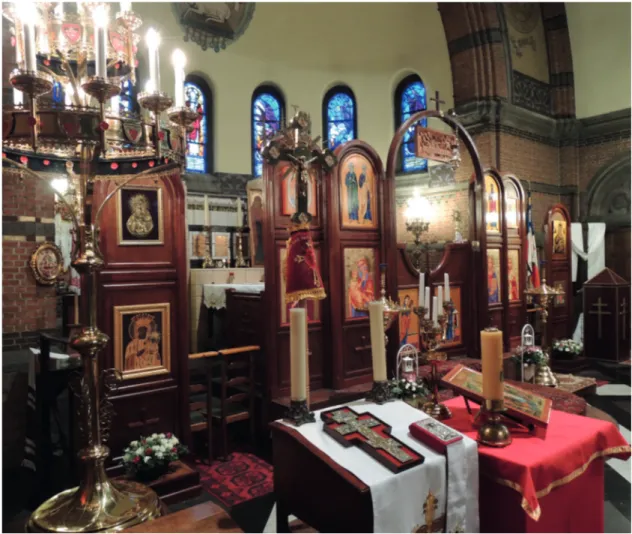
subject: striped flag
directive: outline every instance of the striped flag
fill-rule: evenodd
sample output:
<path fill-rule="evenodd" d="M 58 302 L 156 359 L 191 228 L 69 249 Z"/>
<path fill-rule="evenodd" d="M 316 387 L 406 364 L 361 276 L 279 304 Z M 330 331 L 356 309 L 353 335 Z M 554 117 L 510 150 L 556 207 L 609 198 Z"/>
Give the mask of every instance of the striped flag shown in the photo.
<path fill-rule="evenodd" d="M 533 222 L 531 193 L 529 190 L 528 195 L 527 220 L 527 268 L 530 276 L 532 287 L 540 287 L 540 277 L 538 263 L 537 250 L 535 238 L 535 234 Z"/>

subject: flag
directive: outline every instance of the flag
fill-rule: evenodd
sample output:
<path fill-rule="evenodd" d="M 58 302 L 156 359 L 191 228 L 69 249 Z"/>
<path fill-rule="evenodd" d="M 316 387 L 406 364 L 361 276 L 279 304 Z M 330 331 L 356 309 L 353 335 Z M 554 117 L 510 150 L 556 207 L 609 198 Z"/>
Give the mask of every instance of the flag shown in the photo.
<path fill-rule="evenodd" d="M 532 287 L 540 287 L 540 279 L 537 254 L 537 250 L 535 238 L 535 234 L 533 222 L 532 207 L 531 193 L 529 190 L 528 195 L 527 220 L 527 267 L 531 280 Z"/>

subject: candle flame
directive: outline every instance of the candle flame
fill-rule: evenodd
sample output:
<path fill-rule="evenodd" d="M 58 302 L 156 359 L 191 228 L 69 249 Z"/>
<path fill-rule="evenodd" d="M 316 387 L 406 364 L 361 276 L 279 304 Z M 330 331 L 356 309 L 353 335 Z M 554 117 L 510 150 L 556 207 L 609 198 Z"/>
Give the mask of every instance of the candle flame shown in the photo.
<path fill-rule="evenodd" d="M 156 50 L 160 45 L 161 41 L 161 37 L 159 33 L 153 28 L 149 28 L 146 34 L 145 39 L 147 45 L 150 50 Z"/>
<path fill-rule="evenodd" d="M 186 56 L 181 49 L 175 49 L 173 52 L 171 57 L 173 66 L 176 68 L 183 68 L 186 66 L 187 60 Z"/>

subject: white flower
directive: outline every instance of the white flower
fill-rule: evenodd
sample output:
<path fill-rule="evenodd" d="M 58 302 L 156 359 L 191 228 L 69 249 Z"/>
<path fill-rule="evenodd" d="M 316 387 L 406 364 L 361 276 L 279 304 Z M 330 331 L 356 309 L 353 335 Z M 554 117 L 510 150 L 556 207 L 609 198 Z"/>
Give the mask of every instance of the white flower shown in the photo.
<path fill-rule="evenodd" d="M 144 451 L 145 450 L 141 447 L 138 447 L 135 452 L 136 455 L 142 455 Z"/>
<path fill-rule="evenodd" d="M 151 435 L 152 440 L 153 439 L 156 439 L 158 436 L 159 435 L 155 433 Z"/>
<path fill-rule="evenodd" d="M 145 464 L 146 463 L 149 463 L 150 459 L 149 455 L 148 457 L 147 455 L 144 459 Z"/>
<path fill-rule="evenodd" d="M 165 439 L 165 437 L 166 437 L 164 433 L 160 433 L 159 436 L 161 439 Z"/>
<path fill-rule="evenodd" d="M 135 440 L 130 443 L 130 447 L 133 448 L 138 447 L 139 443 L 139 442 Z"/>
<path fill-rule="evenodd" d="M 156 452 L 156 456 L 158 459 L 162 459 L 164 456 L 163 452 L 162 451 L 158 451 Z"/>

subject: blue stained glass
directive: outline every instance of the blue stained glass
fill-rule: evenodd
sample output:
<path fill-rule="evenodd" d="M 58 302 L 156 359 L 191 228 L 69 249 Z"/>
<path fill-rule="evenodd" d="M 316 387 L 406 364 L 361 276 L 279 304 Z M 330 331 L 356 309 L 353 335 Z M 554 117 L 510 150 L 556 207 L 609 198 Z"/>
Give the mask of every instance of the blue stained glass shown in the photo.
<path fill-rule="evenodd" d="M 133 110 L 133 86 L 130 80 L 127 80 L 122 83 L 121 87 L 121 91 L 119 105 L 119 114 L 121 111 L 130 112 Z"/>
<path fill-rule="evenodd" d="M 207 123 L 207 108 L 204 94 L 200 87 L 188 81 L 185 85 L 185 91 L 186 105 L 192 110 L 198 113 L 198 119 L 193 123 L 191 131 L 187 134 L 186 167 L 187 171 L 203 173 L 207 172 L 206 163 Z"/>
<path fill-rule="evenodd" d="M 352 97 L 348 93 L 341 92 L 339 93 L 334 93 L 329 99 L 327 103 L 327 136 L 329 149 L 333 150 L 339 145 L 356 138 L 355 126 L 355 103 Z"/>
<path fill-rule="evenodd" d="M 53 103 L 58 104 L 60 104 L 64 102 L 64 97 L 62 87 L 60 82 L 56 81 L 55 81 L 53 85 L 52 91 L 52 95 L 51 93 Z"/>
<path fill-rule="evenodd" d="M 406 121 L 412 114 L 426 109 L 426 90 L 421 80 L 411 81 L 411 82 L 402 89 L 400 104 L 400 124 Z M 410 127 L 404 136 L 402 143 L 402 169 L 404 172 L 421 171 L 426 170 L 428 165 L 427 160 L 415 157 L 415 127 L 420 123 L 423 127 L 427 126 L 427 119 L 423 119 Z"/>
<path fill-rule="evenodd" d="M 261 153 L 265 140 L 280 129 L 281 123 L 281 103 L 275 96 L 270 93 L 261 93 L 253 100 L 253 123 L 252 127 L 253 159 L 253 168 L 254 176 L 258 177 L 262 175 L 263 163 L 263 158 Z"/>

